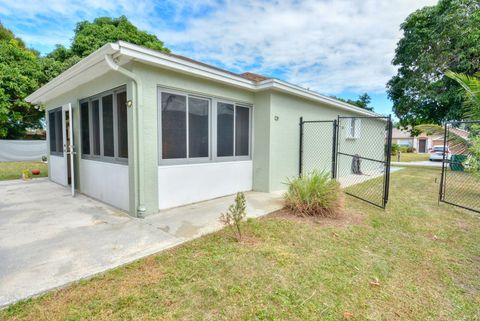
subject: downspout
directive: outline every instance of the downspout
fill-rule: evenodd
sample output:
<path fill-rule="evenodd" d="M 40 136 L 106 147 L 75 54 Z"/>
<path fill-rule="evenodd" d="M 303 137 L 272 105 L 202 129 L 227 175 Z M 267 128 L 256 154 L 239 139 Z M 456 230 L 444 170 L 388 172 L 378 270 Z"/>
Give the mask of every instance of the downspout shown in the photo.
<path fill-rule="evenodd" d="M 138 203 L 136 216 L 143 218 L 146 210 L 144 203 L 144 179 L 143 177 L 144 173 L 142 169 L 143 167 L 143 142 L 140 138 L 138 125 L 141 118 L 142 108 L 142 101 L 141 97 L 142 89 L 142 84 L 140 78 L 132 72 L 120 66 L 116 63 L 111 55 L 105 55 L 105 60 L 107 64 L 111 69 L 120 73 L 128 77 L 132 80 L 133 87 L 132 94 L 132 99 L 134 103 L 133 123 L 134 147 L 134 175 L 137 181 L 136 188 L 137 186 L 136 195 Z"/>

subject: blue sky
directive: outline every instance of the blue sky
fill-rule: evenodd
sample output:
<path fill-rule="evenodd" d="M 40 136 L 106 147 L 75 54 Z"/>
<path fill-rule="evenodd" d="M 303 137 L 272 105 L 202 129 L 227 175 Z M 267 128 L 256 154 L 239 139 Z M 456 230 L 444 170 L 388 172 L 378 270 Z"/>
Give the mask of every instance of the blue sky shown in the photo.
<path fill-rule="evenodd" d="M 157 35 L 172 51 L 236 72 L 250 71 L 282 79 L 324 94 L 354 99 L 364 91 L 370 94 L 375 111 L 386 114 L 390 113 L 392 104 L 386 96 L 385 84 L 397 70 L 391 64 L 397 42 L 401 36 L 399 26 L 410 13 L 426 5 L 433 5 L 437 0 L 323 0 L 259 1 L 209 0 L 205 1 L 179 0 L 156 1 L 150 0 L 90 0 L 76 1 L 0 0 L 0 21 L 24 40 L 30 46 L 45 54 L 52 50 L 57 43 L 68 46 L 76 23 L 82 20 L 91 20 L 99 16 L 117 17 L 123 14 L 141 29 Z"/>

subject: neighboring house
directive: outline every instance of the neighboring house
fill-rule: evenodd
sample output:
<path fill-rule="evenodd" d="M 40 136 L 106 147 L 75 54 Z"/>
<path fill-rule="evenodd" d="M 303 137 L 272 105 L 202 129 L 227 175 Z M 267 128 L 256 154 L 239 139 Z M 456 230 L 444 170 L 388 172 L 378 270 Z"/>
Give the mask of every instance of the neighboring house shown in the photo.
<path fill-rule="evenodd" d="M 422 132 L 419 136 L 412 137 L 410 132 L 408 130 L 404 130 L 396 128 L 392 128 L 392 143 L 397 144 L 402 147 L 412 147 L 414 150 L 414 152 L 423 153 L 428 153 L 429 149 L 434 146 L 433 137 L 429 136 Z"/>
<path fill-rule="evenodd" d="M 287 178 L 298 175 L 299 157 L 299 119 L 302 115 L 305 120 L 333 120 L 339 116 L 379 116 L 374 113 L 333 99 L 285 82 L 250 73 L 236 74 L 176 55 L 164 53 L 120 41 L 105 45 L 27 97 L 29 103 L 45 105 L 48 125 L 49 169 L 50 179 L 80 192 L 127 211 L 133 216 L 143 216 L 168 208 L 250 190 L 267 192 L 284 190 Z M 341 130 L 342 135 L 353 146 L 361 135 L 366 138 L 370 133 L 362 133 L 362 123 L 359 119 Z M 384 131 L 386 122 L 378 121 L 380 131 Z M 66 157 L 73 153 L 75 157 Z"/>
<path fill-rule="evenodd" d="M 402 147 L 414 147 L 414 152 L 423 153 L 428 153 L 432 147 L 437 146 L 443 146 L 444 139 L 443 135 L 428 135 L 422 132 L 419 136 L 412 137 L 409 131 L 396 128 L 392 128 L 392 143 L 397 144 Z M 457 128 L 451 128 L 450 132 L 454 133 L 466 139 L 468 138 L 468 132 L 464 130 Z M 452 152 L 455 152 L 455 147 L 451 146 Z"/>

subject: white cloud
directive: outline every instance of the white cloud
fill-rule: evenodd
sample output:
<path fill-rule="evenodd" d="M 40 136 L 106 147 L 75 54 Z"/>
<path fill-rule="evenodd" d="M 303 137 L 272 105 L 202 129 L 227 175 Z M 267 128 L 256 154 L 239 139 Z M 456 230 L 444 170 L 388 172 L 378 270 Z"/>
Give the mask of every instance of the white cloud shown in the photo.
<path fill-rule="evenodd" d="M 252 71 L 269 73 L 283 69 L 282 79 L 328 94 L 334 94 L 344 91 L 358 91 L 381 92 L 385 90 L 385 84 L 395 71 L 391 64 L 396 44 L 401 35 L 399 26 L 411 12 L 426 5 L 433 5 L 437 0 L 331 0 L 275 1 L 233 0 L 218 4 L 214 1 L 202 2 L 185 0 L 156 2 L 152 0 L 133 1 L 129 0 L 108 1 L 104 0 L 64 1 L 33 1 L 3 0 L 0 10 L 2 16 L 13 16 L 17 12 L 23 13 L 15 19 L 35 20 L 39 16 L 50 16 L 58 20 L 77 21 L 107 14 L 114 16 L 124 14 L 140 28 L 156 34 L 169 46 L 192 58 L 207 61 L 217 61 L 232 69 L 243 70 L 248 66 L 255 66 Z M 43 34 L 42 43 L 61 43 L 71 36 L 71 30 L 66 30 L 62 33 L 69 36 L 61 38 L 59 30 L 41 30 L 42 26 L 38 26 L 39 30 L 35 34 Z M 34 44 L 36 36 L 32 34 L 19 34 Z M 214 7 L 208 14 L 201 14 L 205 6 Z M 181 30 L 170 26 L 183 23 Z M 162 15 L 162 10 L 168 10 L 168 16 Z M 51 42 L 53 37 L 62 39 Z"/>

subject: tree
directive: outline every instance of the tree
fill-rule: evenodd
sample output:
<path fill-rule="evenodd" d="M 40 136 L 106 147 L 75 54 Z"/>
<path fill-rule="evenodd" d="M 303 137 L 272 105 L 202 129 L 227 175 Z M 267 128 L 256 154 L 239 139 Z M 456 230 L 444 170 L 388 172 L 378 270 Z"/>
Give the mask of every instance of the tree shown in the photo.
<path fill-rule="evenodd" d="M 393 103 L 393 109 L 402 126 L 413 125 L 424 123 L 440 123 L 445 120 L 461 120 L 464 116 L 464 95 L 459 91 L 460 87 L 457 82 L 445 76 L 444 73 L 447 69 L 472 75 L 480 71 L 480 6 L 479 0 L 440 0 L 437 5 L 418 10 L 409 16 L 401 26 L 403 37 L 398 43 L 392 64 L 398 66 L 398 72 L 387 84 L 388 94 Z"/>
<path fill-rule="evenodd" d="M 169 49 L 165 47 L 163 42 L 158 39 L 155 35 L 140 30 L 135 26 L 123 15 L 118 18 L 104 17 L 99 17 L 93 20 L 93 22 L 87 21 L 82 21 L 77 24 L 74 30 L 75 34 L 70 47 L 69 48 L 59 45 L 50 53 L 46 56 L 65 64 L 64 68 L 67 68 L 93 52 L 108 42 L 114 42 L 121 40 L 165 52 L 169 52 Z"/>
<path fill-rule="evenodd" d="M 365 93 L 360 95 L 359 96 L 357 100 L 345 99 L 338 97 L 334 96 L 330 96 L 333 98 L 340 101 L 371 111 L 373 111 L 375 107 L 369 106 L 371 102 L 371 97 L 367 94 L 369 93 Z"/>
<path fill-rule="evenodd" d="M 39 84 L 45 81 L 45 76 L 42 65 L 38 56 L 38 52 L 26 48 L 24 42 L 14 36 L 12 32 L 4 27 L 0 23 L 0 138 L 6 138 L 10 139 L 19 138 L 23 136 L 27 128 L 37 128 L 41 127 L 41 120 L 44 114 L 43 112 L 23 100 L 24 98 L 33 91 L 38 88 Z"/>
<path fill-rule="evenodd" d="M 165 52 L 170 52 L 156 36 L 140 30 L 128 21 L 124 15 L 118 18 L 102 17 L 96 18 L 93 22 L 83 21 L 77 24 L 74 37 L 70 48 L 59 45 L 45 57 L 41 57 L 37 51 L 27 48 L 22 40 L 0 24 L 0 138 L 20 138 L 24 136 L 26 129 L 41 128 L 44 112 L 32 105 L 24 101 L 25 97 L 53 78 L 108 42 L 122 40 Z"/>

